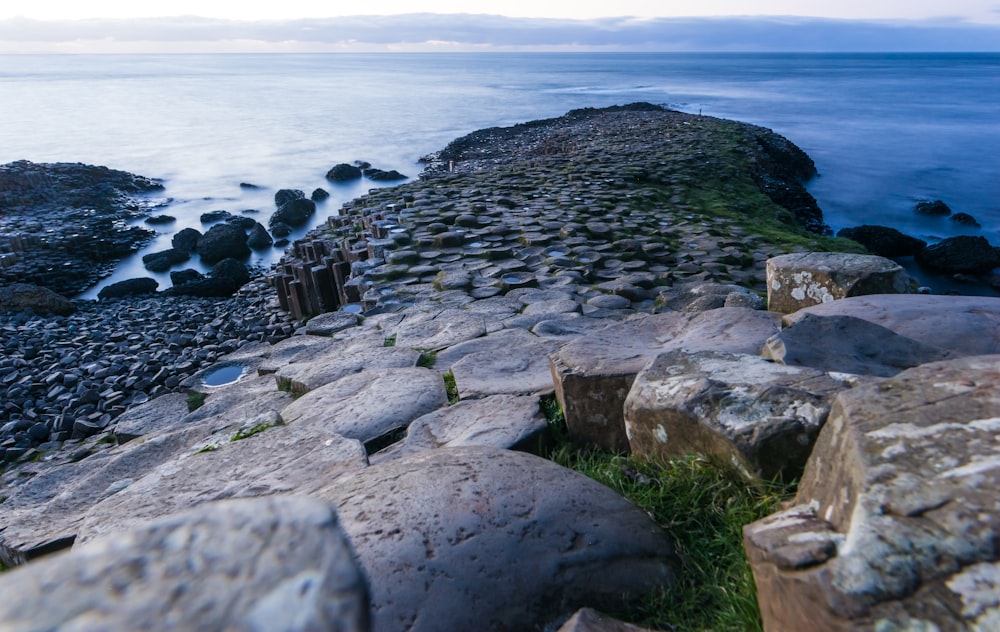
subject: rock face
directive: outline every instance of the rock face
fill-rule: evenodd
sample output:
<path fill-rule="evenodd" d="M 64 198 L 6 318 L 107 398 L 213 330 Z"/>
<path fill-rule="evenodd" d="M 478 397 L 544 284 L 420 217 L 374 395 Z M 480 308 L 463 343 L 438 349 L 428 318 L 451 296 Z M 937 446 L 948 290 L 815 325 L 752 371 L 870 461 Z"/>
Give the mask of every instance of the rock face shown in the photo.
<path fill-rule="evenodd" d="M 58 315 L 66 316 L 75 312 L 77 308 L 71 301 L 47 288 L 25 283 L 16 283 L 8 285 L 0 286 L 0 312 L 13 312 L 30 311 L 40 316 Z"/>
<path fill-rule="evenodd" d="M 419 630 L 526 630 L 565 618 L 584 604 L 608 610 L 622 606 L 623 595 L 637 596 L 671 584 L 677 569 L 671 540 L 640 510 L 601 484 L 539 457 L 500 449 L 467 447 L 434 450 L 388 461 L 339 479 L 322 494 L 336 503 L 341 520 L 371 584 L 373 631 Z"/>
<path fill-rule="evenodd" d="M 827 371 L 888 377 L 908 368 L 953 357 L 958 354 L 899 335 L 887 328 L 860 318 L 849 316 L 821 316 L 807 314 L 768 340 L 762 353 L 764 357 L 786 365 L 811 367 Z"/>
<path fill-rule="evenodd" d="M 0 254 L 0 285 L 29 281 L 66 296 L 75 296 L 108 275 L 120 259 L 134 253 L 154 237 L 156 232 L 135 224 L 156 202 L 140 196 L 163 189 L 162 185 L 148 178 L 102 167 L 75 163 L 34 163 L 22 160 L 0 166 Z"/>
<path fill-rule="evenodd" d="M 921 344 L 950 352 L 960 356 L 1000 354 L 1000 298 L 969 296 L 943 296 L 888 294 L 848 298 L 807 308 L 785 316 L 782 321 L 789 326 L 811 315 L 826 317 L 840 315 L 861 318 Z"/>
<path fill-rule="evenodd" d="M 767 260 L 768 309 L 775 312 L 790 313 L 806 307 L 847 297 L 871 294 L 906 293 L 913 291 L 913 282 L 900 265 L 888 259 L 871 255 L 861 255 L 842 253 L 821 253 L 816 252 L 783 255 Z"/>
<path fill-rule="evenodd" d="M 658 354 L 674 349 L 697 350 L 718 350 L 739 353 L 757 353 L 769 337 L 778 331 L 776 315 L 744 308 L 725 308 L 692 313 L 671 312 L 627 320 L 569 343 L 549 358 L 556 394 L 562 407 L 571 436 L 611 451 L 628 451 L 629 443 L 625 430 L 623 404 L 636 375 Z"/>
<path fill-rule="evenodd" d="M 325 504 L 299 497 L 274 497 L 265 499 L 226 501 L 162 519 L 0 576 L 0 617 L 10 629 L 94 629 L 275 630 L 334 630 L 342 632 L 365 632 L 369 627 L 367 586 L 334 512 Z"/>
<path fill-rule="evenodd" d="M 996 439 L 1000 424 L 1000 355 L 972 357 L 920 366 L 882 382 L 851 389 L 838 395 L 805 471 L 796 498 L 797 506 L 744 527 L 745 545 L 753 567 L 765 628 L 774 630 L 995 629 L 1000 621 L 1000 567 L 997 562 L 996 535 L 1000 520 L 995 491 L 1000 483 L 1000 447 Z"/>
<path fill-rule="evenodd" d="M 837 236 L 853 240 L 863 245 L 873 255 L 891 258 L 915 255 L 927 245 L 925 241 L 906 235 L 895 229 L 883 226 L 864 225 L 856 227 L 845 228 L 838 231 Z"/>
<path fill-rule="evenodd" d="M 1000 266 L 1000 248 L 993 247 L 983 236 L 957 236 L 945 239 L 936 244 L 928 246 L 916 254 L 916 260 L 927 267 L 947 273 L 963 273 L 978 274 L 987 272 L 996 267 Z"/>
<path fill-rule="evenodd" d="M 638 456 L 669 459 L 694 453 L 711 455 L 735 464 L 750 475 L 771 479 L 778 475 L 790 480 L 800 473 L 829 411 L 832 396 L 846 387 L 820 370 L 774 364 L 756 356 L 709 351 L 696 353 L 675 351 L 660 355 L 638 374 L 624 404 L 625 427 L 632 453 Z"/>

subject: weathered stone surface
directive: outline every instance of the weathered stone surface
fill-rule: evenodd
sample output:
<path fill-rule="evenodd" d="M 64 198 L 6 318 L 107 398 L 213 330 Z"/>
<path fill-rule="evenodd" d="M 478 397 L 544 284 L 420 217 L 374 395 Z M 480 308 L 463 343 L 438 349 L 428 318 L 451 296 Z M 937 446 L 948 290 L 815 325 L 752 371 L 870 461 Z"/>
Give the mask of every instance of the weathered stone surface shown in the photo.
<path fill-rule="evenodd" d="M 860 318 L 840 315 L 826 316 L 807 314 L 768 340 L 762 353 L 764 357 L 785 365 L 812 367 L 827 371 L 888 377 L 913 366 L 955 357 L 954 353 L 899 335 L 884 327 Z"/>
<path fill-rule="evenodd" d="M 467 447 L 432 450 L 388 461 L 336 480 L 320 496 L 335 501 L 344 528 L 371 583 L 373 631 L 414 630 L 527 630 L 560 620 L 584 605 L 609 610 L 622 605 L 623 594 L 638 596 L 672 583 L 677 563 L 670 539 L 639 509 L 608 488 L 552 462 L 529 454 L 491 448 Z"/>
<path fill-rule="evenodd" d="M 26 283 L 14 283 L 8 285 L 0 286 L 0 313 L 7 312 L 18 312 L 28 310 L 40 316 L 47 316 L 52 314 L 65 316 L 76 312 L 76 306 L 68 299 L 47 288 Z"/>
<path fill-rule="evenodd" d="M 668 308 L 679 311 L 704 311 L 729 306 L 741 306 L 753 309 L 764 309 L 764 301 L 756 294 L 746 288 L 737 285 L 716 283 L 695 282 L 676 285 L 660 291 L 657 302 Z"/>
<path fill-rule="evenodd" d="M 329 336 L 340 331 L 342 331 L 358 325 L 358 315 L 351 313 L 339 311 L 321 314 L 310 319 L 306 325 L 306 332 L 311 335 L 320 336 Z"/>
<path fill-rule="evenodd" d="M 345 376 L 367 370 L 376 372 L 383 369 L 415 367 L 420 356 L 420 351 L 399 346 L 372 348 L 344 348 L 338 345 L 332 345 L 309 355 L 307 359 L 290 363 L 280 368 L 275 375 L 278 388 L 298 394 L 306 393 L 338 380 Z"/>
<path fill-rule="evenodd" d="M 768 260 L 766 266 L 768 294 L 767 310 L 790 313 L 805 307 L 848 297 L 872 294 L 908 293 L 913 291 L 913 282 L 900 265 L 886 258 L 870 255 L 813 252 L 782 255 Z"/>
<path fill-rule="evenodd" d="M 422 416 L 411 423 L 403 440 L 370 457 L 373 463 L 411 453 L 444 447 L 473 446 L 483 446 L 510 449 L 545 430 L 547 424 L 539 405 L 539 397 L 507 395 L 495 395 L 484 398 L 465 400 Z"/>
<path fill-rule="evenodd" d="M 404 320 L 395 331 L 397 345 L 418 349 L 436 351 L 485 335 L 486 331 L 485 319 L 483 315 L 455 309 L 448 309 L 426 319 Z"/>
<path fill-rule="evenodd" d="M 178 426 L 189 412 L 188 395 L 181 393 L 170 393 L 140 405 L 131 408 L 120 416 L 115 423 L 114 432 L 119 441 L 123 443 L 153 432 L 161 432 Z"/>
<path fill-rule="evenodd" d="M 324 503 L 298 497 L 278 497 L 263 499 L 227 501 L 161 519 L 0 576 L 0 617 L 7 629 L 116 630 L 137 629 L 232 630 L 334 630 L 344 632 L 362 632 L 368 629 L 368 597 L 366 583 L 334 512 Z"/>
<path fill-rule="evenodd" d="M 274 411 L 241 420 L 240 427 L 212 435 L 168 459 L 121 491 L 92 507 L 84 516 L 76 542 L 84 542 L 104 534 L 122 530 L 156 517 L 184 510 L 203 503 L 224 499 L 292 493 L 304 496 L 316 491 L 341 474 L 368 466 L 366 454 L 361 442 L 345 438 L 318 424 L 283 425 L 280 417 Z"/>
<path fill-rule="evenodd" d="M 485 340 L 493 342 L 492 349 L 484 345 L 482 350 L 467 354 L 451 364 L 451 370 L 454 376 L 459 395 L 463 399 L 474 399 L 496 394 L 537 395 L 553 392 L 554 387 L 548 357 L 560 348 L 564 342 L 553 338 L 541 338 L 520 330 L 503 330 L 489 336 Z M 464 344 L 468 346 L 475 344 L 479 339 Z"/>
<path fill-rule="evenodd" d="M 638 374 L 624 403 L 624 421 L 631 451 L 638 456 L 668 459 L 693 453 L 712 455 L 734 464 L 749 474 L 769 479 L 779 475 L 789 480 L 800 473 L 829 411 L 833 395 L 847 387 L 819 370 L 775 364 L 757 356 L 710 351 L 696 352 L 673 351 L 658 356 Z"/>
<path fill-rule="evenodd" d="M 996 490 L 1000 484 L 1000 355 L 965 358 L 920 366 L 882 382 L 852 389 L 838 395 L 801 480 L 795 507 L 745 527 L 744 542 L 753 567 L 765 628 L 774 630 L 995 629 L 1000 621 L 1000 566 L 997 562 L 996 537 L 1000 524 Z"/>
<path fill-rule="evenodd" d="M 1000 353 L 1000 298 L 970 296 L 910 295 L 887 294 L 848 298 L 807 308 L 783 317 L 783 323 L 790 325 L 810 314 L 821 316 L 843 315 L 861 318 L 882 326 L 900 335 L 917 341 L 925 345 L 942 349 L 961 355 L 980 355 Z"/>
<path fill-rule="evenodd" d="M 562 407 L 570 435 L 579 441 L 585 441 L 611 451 L 628 451 L 629 443 L 625 432 L 623 405 L 636 375 L 656 355 L 673 349 L 710 350 L 757 354 L 767 339 L 778 331 L 778 316 L 772 313 L 742 308 L 723 308 L 693 313 L 670 312 L 649 316 L 638 316 L 595 332 L 568 343 L 549 358 L 556 395 Z"/>
<path fill-rule="evenodd" d="M 304 423 L 325 425 L 333 432 L 367 443 L 388 433 L 405 427 L 417 417 L 447 405 L 447 394 L 440 373 L 423 368 L 405 368 L 355 373 L 306 393 L 281 411 L 281 417 L 287 424 Z"/>

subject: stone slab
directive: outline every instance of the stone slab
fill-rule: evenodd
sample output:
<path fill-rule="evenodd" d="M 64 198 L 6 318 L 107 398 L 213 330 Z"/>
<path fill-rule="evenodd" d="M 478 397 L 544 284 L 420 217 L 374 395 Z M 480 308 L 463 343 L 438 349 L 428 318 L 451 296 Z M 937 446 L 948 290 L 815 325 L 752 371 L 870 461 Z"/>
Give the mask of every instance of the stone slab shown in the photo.
<path fill-rule="evenodd" d="M 809 252 L 788 254 L 768 259 L 766 263 L 767 289 L 767 310 L 785 313 L 791 313 L 803 308 L 844 298 L 869 294 L 910 293 L 915 291 L 915 283 L 900 265 L 884 257 L 846 253 Z"/>

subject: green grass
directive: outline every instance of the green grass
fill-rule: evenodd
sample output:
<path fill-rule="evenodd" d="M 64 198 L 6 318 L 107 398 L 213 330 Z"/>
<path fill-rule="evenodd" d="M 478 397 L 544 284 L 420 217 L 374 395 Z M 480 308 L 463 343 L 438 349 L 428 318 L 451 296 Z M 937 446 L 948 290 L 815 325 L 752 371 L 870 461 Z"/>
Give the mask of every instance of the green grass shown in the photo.
<path fill-rule="evenodd" d="M 442 375 L 448 397 L 449 406 L 458 402 L 460 398 L 455 379 L 454 374 L 450 371 Z"/>
<path fill-rule="evenodd" d="M 417 361 L 417 366 L 425 368 L 433 368 L 436 362 L 436 355 L 437 355 L 435 351 L 422 351 Z"/>
<path fill-rule="evenodd" d="M 565 431 L 560 429 L 562 414 L 555 399 L 541 401 L 551 428 L 563 434 L 554 441 L 558 446 L 547 455 L 557 463 L 580 472 L 616 491 L 642 509 L 674 538 L 681 564 L 678 579 L 671 587 L 640 599 L 631 612 L 616 614 L 626 621 L 655 629 L 706 632 L 761 629 L 754 580 L 742 546 L 742 527 L 774 512 L 782 501 L 790 499 L 794 493 L 794 485 L 751 481 L 730 466 L 696 455 L 664 462 L 660 462 L 575 448 L 564 439 Z"/>
<path fill-rule="evenodd" d="M 203 405 L 207 397 L 205 393 L 194 391 L 189 391 L 187 394 L 187 405 L 189 412 L 195 411 Z"/>
<path fill-rule="evenodd" d="M 396 335 L 394 334 L 384 338 L 383 343 L 383 347 L 394 347 L 396 344 Z"/>
<path fill-rule="evenodd" d="M 231 442 L 234 442 L 245 439 L 260 433 L 274 426 L 274 424 L 268 423 L 262 423 L 249 427 L 240 429 L 231 437 Z"/>

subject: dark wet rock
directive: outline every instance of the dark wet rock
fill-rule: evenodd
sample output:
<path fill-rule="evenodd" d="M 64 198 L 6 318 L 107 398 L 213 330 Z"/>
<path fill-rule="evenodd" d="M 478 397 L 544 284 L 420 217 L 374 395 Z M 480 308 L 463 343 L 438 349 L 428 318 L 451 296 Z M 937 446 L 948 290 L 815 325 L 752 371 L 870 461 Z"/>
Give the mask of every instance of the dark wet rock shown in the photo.
<path fill-rule="evenodd" d="M 0 286 L 0 313 L 7 312 L 19 312 L 27 310 L 41 316 L 57 315 L 66 316 L 75 312 L 77 308 L 70 300 L 46 288 L 26 283 L 17 283 Z"/>
<path fill-rule="evenodd" d="M 979 228 L 981 225 L 977 219 L 968 213 L 961 212 L 951 215 L 950 220 L 955 222 L 961 225 Z"/>
<path fill-rule="evenodd" d="M 4 253 L 0 273 L 0 284 L 29 281 L 67 296 L 77 295 L 109 274 L 119 260 L 136 252 L 155 236 L 155 232 L 134 223 L 146 215 L 155 202 L 138 196 L 163 189 L 162 185 L 148 178 L 106 168 L 76 163 L 55 163 L 47 164 L 19 161 L 0 166 L 0 252 Z"/>
<path fill-rule="evenodd" d="M 304 198 L 292 198 L 282 205 L 273 213 L 269 219 L 269 226 L 273 228 L 276 224 L 281 223 L 294 227 L 304 225 L 315 212 L 316 205 L 312 200 Z"/>
<path fill-rule="evenodd" d="M 186 262 L 190 257 L 189 251 L 172 247 L 171 249 L 148 254 L 143 256 L 142 260 L 145 268 L 154 272 L 165 272 L 175 265 Z"/>
<path fill-rule="evenodd" d="M 251 249 L 260 250 L 270 248 L 273 244 L 273 240 L 264 227 L 259 222 L 255 222 L 247 238 L 247 244 Z"/>
<path fill-rule="evenodd" d="M 837 236 L 855 241 L 864 246 L 871 254 L 889 258 L 910 256 L 914 255 L 926 246 L 926 241 L 906 235 L 895 229 L 883 226 L 869 225 L 856 226 L 858 227 L 844 228 L 837 232 Z"/>
<path fill-rule="evenodd" d="M 320 202 L 325 200 L 330 197 L 330 193 L 325 190 L 321 188 L 317 188 L 313 190 L 310 196 L 310 199 L 316 202 Z"/>
<path fill-rule="evenodd" d="M 306 196 L 302 190 L 294 189 L 280 189 L 275 193 L 274 198 L 275 206 L 279 208 L 288 202 L 297 199 L 302 199 Z"/>
<path fill-rule="evenodd" d="M 195 249 L 199 240 L 202 236 L 202 233 L 196 229 L 188 227 L 179 231 L 172 237 L 171 242 L 173 248 L 187 252 L 193 252 Z"/>
<path fill-rule="evenodd" d="M 914 208 L 916 214 L 928 216 L 946 216 L 951 215 L 952 210 L 947 204 L 940 200 L 929 201 L 925 200 L 917 203 Z"/>
<path fill-rule="evenodd" d="M 247 231 L 252 229 L 259 223 L 253 217 L 243 216 L 231 216 L 226 219 L 226 222 Z"/>
<path fill-rule="evenodd" d="M 214 210 L 208 212 L 202 213 L 200 217 L 200 222 L 203 224 L 209 224 L 223 221 L 227 221 L 235 216 L 227 210 Z"/>
<path fill-rule="evenodd" d="M 172 216 L 163 214 L 149 217 L 144 220 L 146 224 L 153 225 L 163 225 L 172 223 L 176 221 L 176 218 Z"/>
<path fill-rule="evenodd" d="M 149 294 L 155 293 L 159 284 L 155 279 L 149 278 L 135 278 L 113 283 L 101 289 L 98 296 L 102 300 L 107 299 Z"/>
<path fill-rule="evenodd" d="M 282 238 L 287 237 L 294 231 L 291 226 L 283 222 L 276 222 L 270 225 L 271 233 L 274 237 Z M 278 245 L 276 241 L 276 245 Z"/>
<path fill-rule="evenodd" d="M 208 298 L 223 298 L 232 296 L 239 288 L 239 284 L 229 277 L 202 277 L 202 278 L 189 281 L 181 285 L 176 285 L 163 291 L 162 294 L 169 296 L 184 296 Z"/>
<path fill-rule="evenodd" d="M 229 279 L 239 287 L 249 282 L 251 278 L 250 272 L 242 262 L 232 258 L 227 258 L 215 264 L 210 273 L 212 277 L 219 279 Z"/>
<path fill-rule="evenodd" d="M 204 278 L 204 275 L 200 272 L 191 268 L 183 270 L 170 272 L 171 285 L 177 286 Z"/>
<path fill-rule="evenodd" d="M 238 186 L 242 189 L 253 190 L 262 188 L 261 186 L 252 183 L 244 182 L 240 182 Z"/>
<path fill-rule="evenodd" d="M 363 170 L 364 176 L 374 181 L 383 182 L 404 180 L 408 178 L 408 177 L 395 170 L 386 171 L 378 168 L 370 168 L 372 167 Z"/>
<path fill-rule="evenodd" d="M 215 225 L 198 240 L 196 250 L 205 264 L 212 265 L 224 259 L 229 258 L 243 259 L 250 255 L 251 251 L 246 242 L 246 235 L 243 229 L 229 224 L 224 223 Z"/>
<path fill-rule="evenodd" d="M 350 180 L 357 179 L 362 177 L 362 169 L 357 166 L 345 163 L 340 163 L 331 168 L 326 175 L 326 179 L 336 182 L 342 182 Z"/>
<path fill-rule="evenodd" d="M 996 267 L 1000 266 L 1000 248 L 994 247 L 983 236 L 958 236 L 945 239 L 935 244 L 928 246 L 916 254 L 916 260 L 921 264 L 933 269 L 952 274 L 959 273 L 978 274 L 985 273 Z"/>

